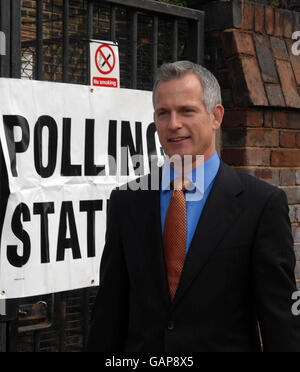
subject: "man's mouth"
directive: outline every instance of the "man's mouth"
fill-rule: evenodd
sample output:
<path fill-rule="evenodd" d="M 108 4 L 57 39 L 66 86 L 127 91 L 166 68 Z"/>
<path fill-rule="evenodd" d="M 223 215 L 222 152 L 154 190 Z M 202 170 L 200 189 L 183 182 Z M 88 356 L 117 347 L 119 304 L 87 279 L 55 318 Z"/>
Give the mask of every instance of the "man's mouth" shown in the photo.
<path fill-rule="evenodd" d="M 181 142 L 191 137 L 177 137 L 175 138 L 171 138 L 167 140 L 170 142 L 176 143 Z"/>

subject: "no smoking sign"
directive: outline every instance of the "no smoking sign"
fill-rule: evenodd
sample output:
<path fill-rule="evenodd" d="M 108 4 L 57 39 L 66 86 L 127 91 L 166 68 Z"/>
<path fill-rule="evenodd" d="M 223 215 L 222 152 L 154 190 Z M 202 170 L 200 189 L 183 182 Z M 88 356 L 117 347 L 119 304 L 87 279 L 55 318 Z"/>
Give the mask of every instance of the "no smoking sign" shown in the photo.
<path fill-rule="evenodd" d="M 108 45 L 102 44 L 104 45 L 99 46 L 96 52 L 95 56 L 95 60 L 96 66 L 99 72 L 102 74 L 106 75 L 112 73 L 114 69 L 115 65 L 115 61 L 116 61 L 114 52 L 112 48 Z"/>
<path fill-rule="evenodd" d="M 94 41 L 90 43 L 90 57 L 91 63 L 90 67 L 91 75 L 91 86 L 97 86 L 117 88 L 121 85 L 119 83 L 120 79 L 119 58 L 118 45 L 114 43 L 110 42 L 100 41 Z"/>

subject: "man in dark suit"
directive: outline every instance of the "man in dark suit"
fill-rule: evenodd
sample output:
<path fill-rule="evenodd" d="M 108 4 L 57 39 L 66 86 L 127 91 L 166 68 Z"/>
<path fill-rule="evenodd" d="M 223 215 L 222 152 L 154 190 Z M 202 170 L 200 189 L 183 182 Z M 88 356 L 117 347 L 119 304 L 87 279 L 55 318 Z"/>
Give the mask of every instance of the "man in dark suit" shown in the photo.
<path fill-rule="evenodd" d="M 101 263 L 100 286 L 95 306 L 88 344 L 88 351 L 194 352 L 207 351 L 261 351 L 260 332 L 264 351 L 300 351 L 300 318 L 292 314 L 292 294 L 297 290 L 294 276 L 295 260 L 286 194 L 279 189 L 250 176 L 238 172 L 221 161 L 216 153 L 215 134 L 222 122 L 224 110 L 221 104 L 220 87 L 213 75 L 203 67 L 187 62 L 162 65 L 159 71 L 153 93 L 157 133 L 166 155 L 166 161 L 159 173 L 159 190 L 114 190 L 111 195 L 107 221 L 106 243 Z M 177 157 L 182 158 L 189 154 L 191 162 L 189 171 L 167 160 Z M 187 180 L 194 190 L 178 187 L 171 181 L 180 179 L 184 184 Z M 195 173 L 201 166 L 204 171 L 204 180 L 195 179 Z M 198 154 L 203 156 L 205 164 L 197 162 Z M 151 185 L 151 174 L 143 178 Z"/>

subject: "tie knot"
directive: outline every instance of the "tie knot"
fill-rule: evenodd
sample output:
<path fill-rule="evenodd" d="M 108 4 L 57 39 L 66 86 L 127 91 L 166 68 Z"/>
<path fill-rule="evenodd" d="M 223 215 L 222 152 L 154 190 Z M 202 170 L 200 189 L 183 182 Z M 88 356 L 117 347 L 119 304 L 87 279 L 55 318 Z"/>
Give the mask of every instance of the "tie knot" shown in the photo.
<path fill-rule="evenodd" d="M 172 188 L 175 190 L 182 190 L 184 192 L 188 190 L 189 190 L 193 189 L 193 185 L 189 179 L 185 178 L 184 179 L 180 178 L 176 178 L 172 183 Z"/>

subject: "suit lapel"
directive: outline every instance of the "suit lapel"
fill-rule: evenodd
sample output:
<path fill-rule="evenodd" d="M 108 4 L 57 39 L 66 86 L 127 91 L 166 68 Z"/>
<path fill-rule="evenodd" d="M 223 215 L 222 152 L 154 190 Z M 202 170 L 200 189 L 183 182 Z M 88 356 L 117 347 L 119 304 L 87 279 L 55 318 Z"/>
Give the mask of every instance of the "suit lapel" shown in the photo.
<path fill-rule="evenodd" d="M 236 196 L 242 191 L 242 186 L 236 172 L 224 163 L 221 162 L 220 168 L 215 180 L 214 185 L 207 200 L 194 235 L 185 263 L 177 292 L 174 299 L 173 305 L 179 300 L 197 276 L 201 272 L 218 245 L 223 239 L 226 233 L 243 210 Z"/>
<path fill-rule="evenodd" d="M 145 241 L 149 242 L 153 242 L 153 246 L 149 248 L 152 251 L 154 264 L 147 269 L 152 270 L 154 282 L 165 304 L 168 306 L 170 305 L 170 299 L 167 276 L 164 254 L 163 241 L 162 237 L 161 224 L 160 201 L 161 177 L 162 171 L 162 167 L 159 170 L 159 190 L 150 190 L 145 192 L 146 204 L 144 204 L 145 208 L 146 218 L 147 222 L 144 222 L 149 226 L 153 226 L 153 230 L 149 228 L 147 233 L 151 235 L 145 237 Z M 151 173 L 148 177 L 148 185 L 151 185 Z"/>

